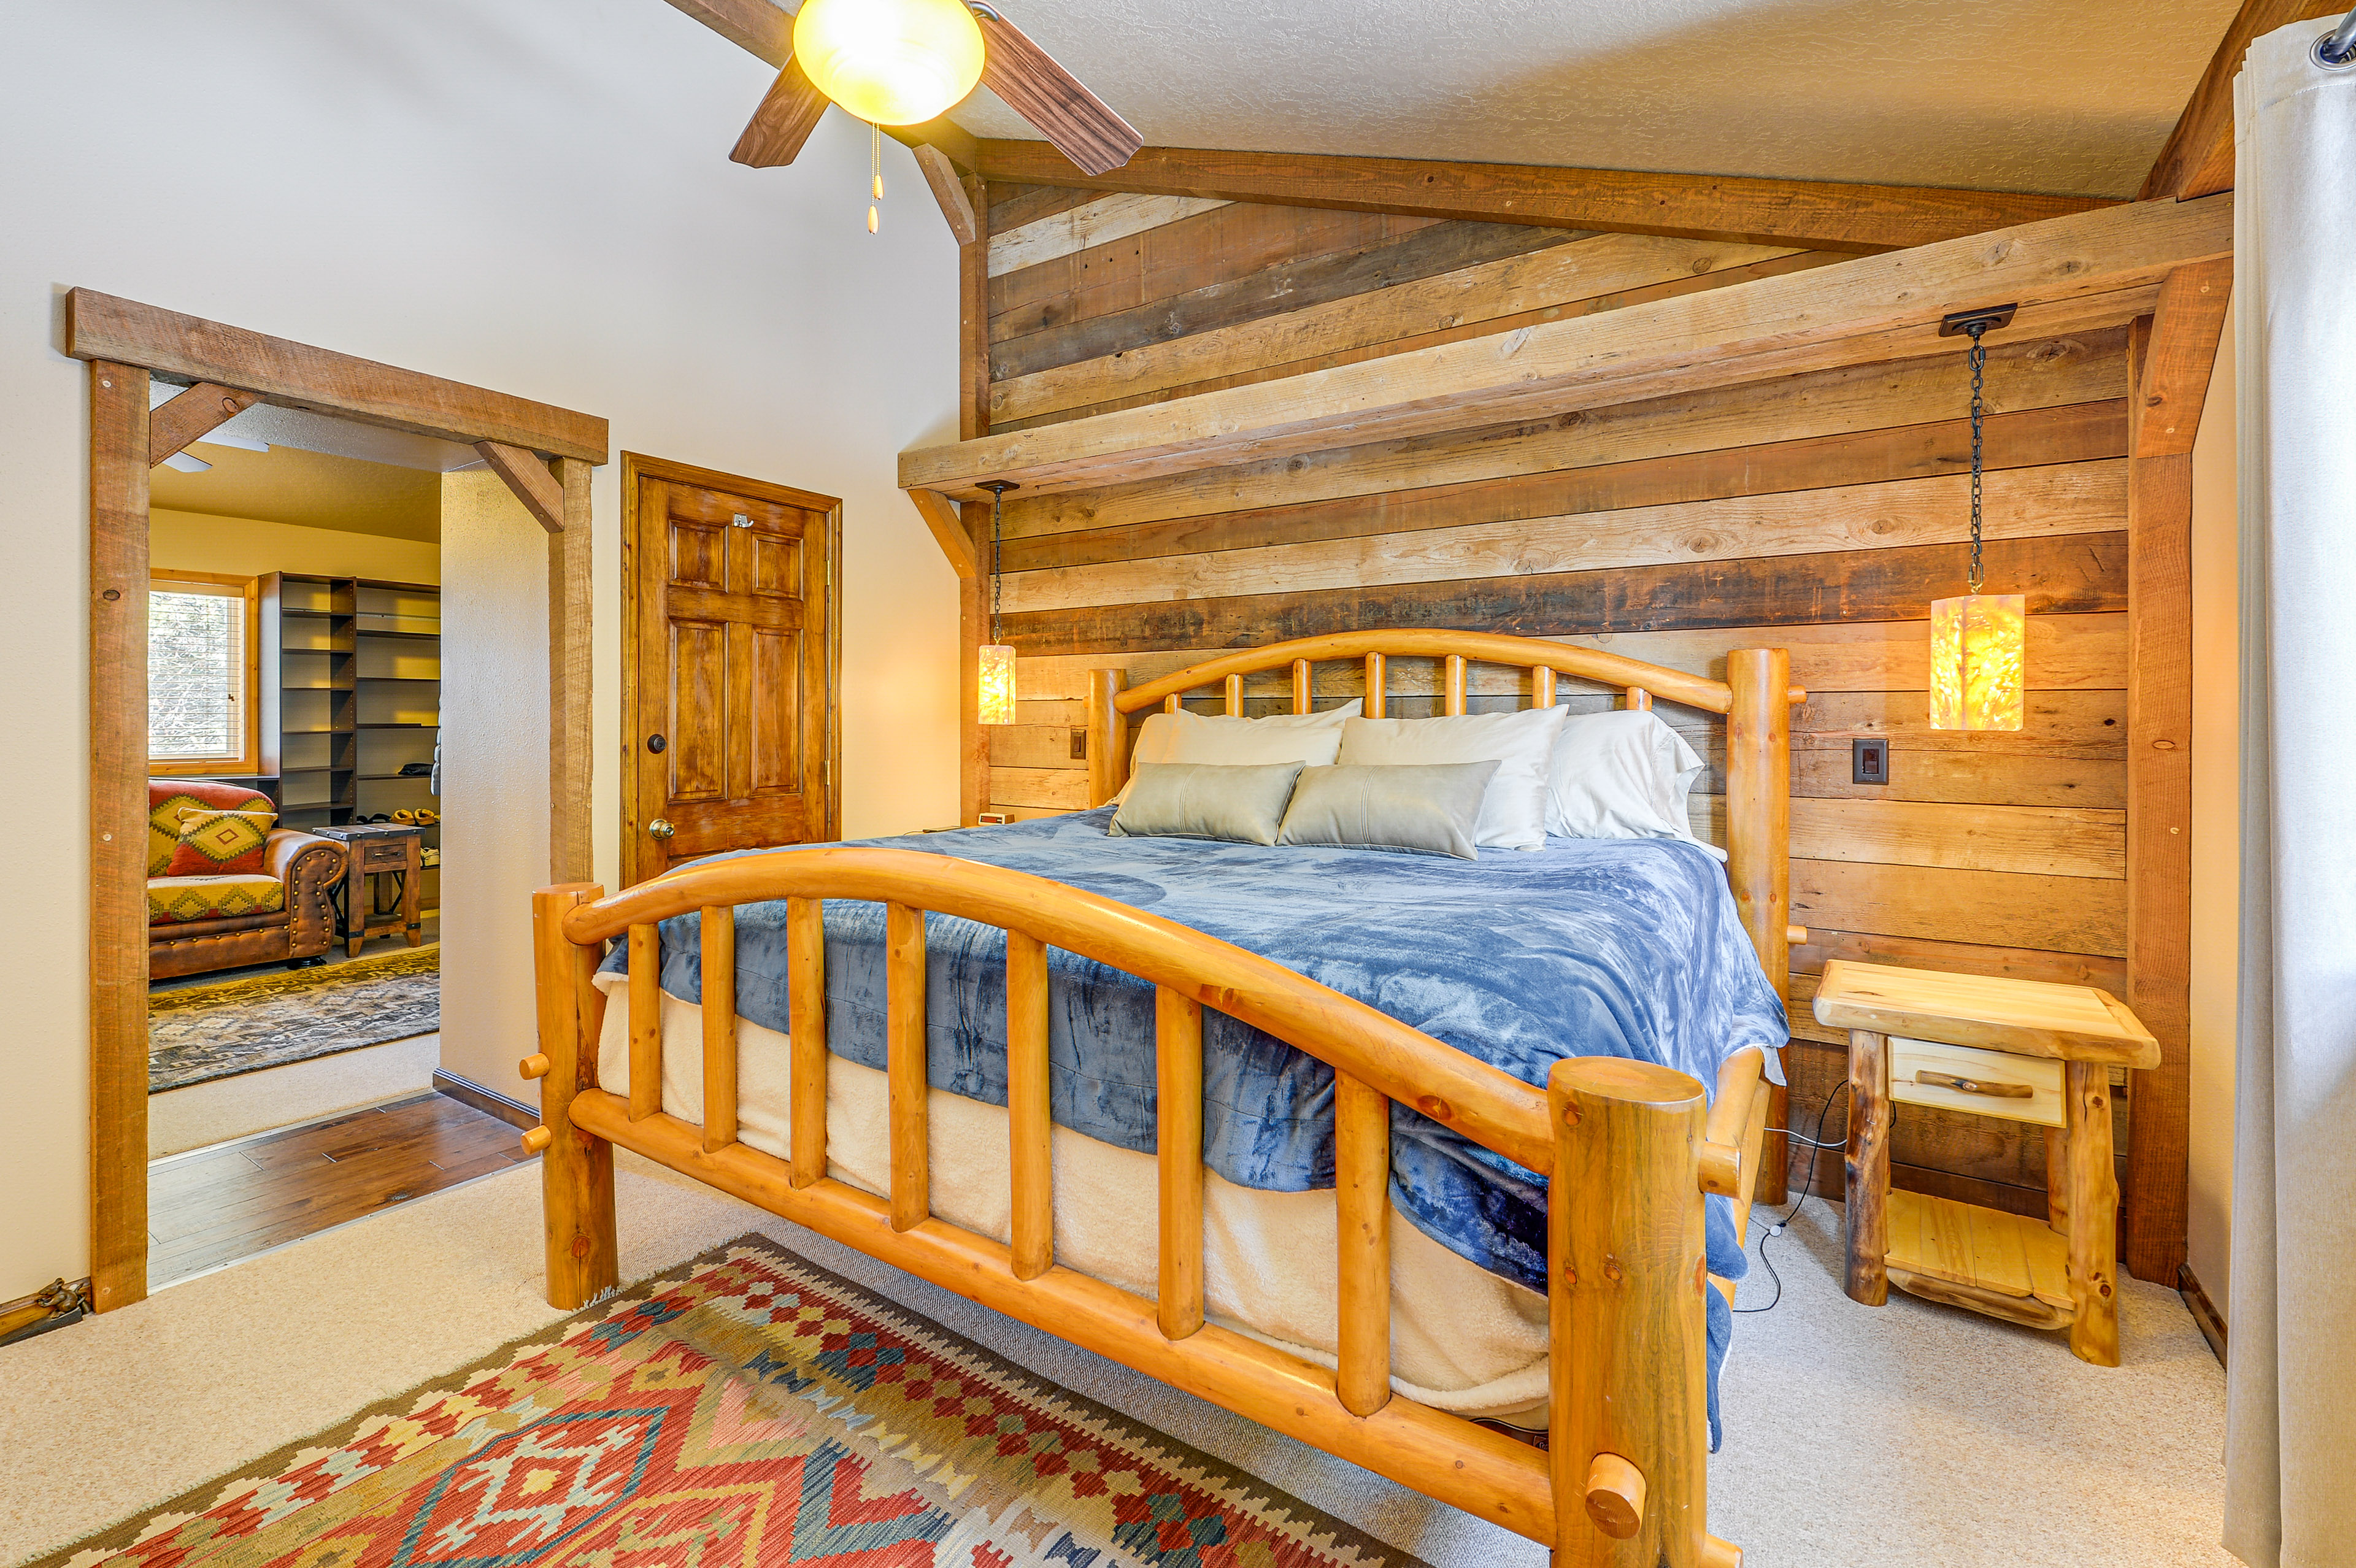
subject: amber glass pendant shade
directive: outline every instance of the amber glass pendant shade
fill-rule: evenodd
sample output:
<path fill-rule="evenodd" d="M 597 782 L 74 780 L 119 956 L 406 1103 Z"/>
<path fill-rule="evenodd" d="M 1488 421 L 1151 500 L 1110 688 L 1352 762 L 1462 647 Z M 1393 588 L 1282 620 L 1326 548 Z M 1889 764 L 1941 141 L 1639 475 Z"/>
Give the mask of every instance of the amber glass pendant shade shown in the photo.
<path fill-rule="evenodd" d="M 985 645 L 979 648 L 979 722 L 990 725 L 1014 724 L 1016 697 L 1015 648 L 1001 645 Z"/>
<path fill-rule="evenodd" d="M 2018 731 L 2023 728 L 2025 677 L 2025 595 L 1972 594 L 1933 601 L 1929 725 L 1934 730 Z"/>
<path fill-rule="evenodd" d="M 828 98 L 856 117 L 879 125 L 906 125 L 933 120 L 973 91 L 983 68 L 984 42 L 977 21 L 960 0 L 806 0 L 796 16 L 792 53 L 814 85 Z"/>

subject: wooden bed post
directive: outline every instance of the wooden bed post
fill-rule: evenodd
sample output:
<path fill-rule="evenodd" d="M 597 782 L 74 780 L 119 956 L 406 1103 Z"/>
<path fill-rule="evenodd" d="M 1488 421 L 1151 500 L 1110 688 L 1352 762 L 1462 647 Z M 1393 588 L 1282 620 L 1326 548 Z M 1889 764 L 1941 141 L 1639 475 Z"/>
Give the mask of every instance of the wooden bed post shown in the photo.
<path fill-rule="evenodd" d="M 1701 1083 L 1669 1068 L 1612 1057 L 1558 1061 L 1548 1077 L 1548 1107 L 1556 1150 L 1548 1202 L 1550 1462 L 1556 1509 L 1555 1568 L 1693 1568 L 1718 1559 L 1707 1554 L 1707 1262 L 1699 1163 L 1708 1111 Z"/>
<path fill-rule="evenodd" d="M 1090 670 L 1087 703 L 1088 802 L 1091 808 L 1107 804 L 1125 782 L 1127 716 L 1116 707 L 1116 699 L 1126 685 L 1126 671 L 1118 667 Z"/>
<path fill-rule="evenodd" d="M 587 1305 L 615 1287 L 618 1282 L 612 1145 L 573 1125 L 568 1113 L 577 1092 L 596 1087 L 596 1053 L 605 998 L 593 984 L 603 944 L 578 945 L 564 936 L 562 920 L 574 907 L 603 898 L 602 886 L 570 882 L 534 893 L 533 920 L 540 1051 L 526 1069 L 540 1068 L 542 1125 L 525 1135 L 526 1147 L 538 1148 L 541 1156 L 547 1294 L 551 1306 L 565 1311 Z"/>
<path fill-rule="evenodd" d="M 1789 856 L 1791 692 L 1787 649 L 1733 649 L 1728 657 L 1731 703 L 1728 726 L 1729 877 L 1743 923 L 1778 999 L 1789 1001 Z M 1786 1134 L 1774 1130 L 1766 1136 L 1753 1189 L 1753 1202 L 1773 1205 L 1785 1200 L 1789 1156 Z M 1788 1090 L 1779 1083 L 1772 1091 L 1768 1111 L 1770 1127 L 1788 1128 Z"/>

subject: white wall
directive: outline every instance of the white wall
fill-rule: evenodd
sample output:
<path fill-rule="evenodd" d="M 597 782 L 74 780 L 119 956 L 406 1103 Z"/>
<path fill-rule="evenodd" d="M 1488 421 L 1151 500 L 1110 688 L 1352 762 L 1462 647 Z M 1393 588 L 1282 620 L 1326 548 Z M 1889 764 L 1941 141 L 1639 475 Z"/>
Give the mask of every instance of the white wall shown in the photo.
<path fill-rule="evenodd" d="M 13 9 L 0 63 L 0 530 L 7 544 L 0 664 L 15 672 L 7 756 L 70 814 L 58 833 L 18 847 L 0 874 L 13 975 L 6 1093 L 0 1104 L 0 1300 L 86 1270 L 86 392 L 83 368 L 58 353 L 61 291 L 76 284 L 609 417 L 615 453 L 627 448 L 842 496 L 845 830 L 861 835 L 955 820 L 955 581 L 893 479 L 897 451 L 955 436 L 955 249 L 907 154 L 888 142 L 884 233 L 865 233 L 866 131 L 830 113 L 794 169 L 749 172 L 725 156 L 772 72 L 659 0 L 410 0 L 402 5 L 119 0 L 100 7 L 48 1 Z M 616 843 L 616 466 L 596 480 L 597 854 L 610 870 Z M 505 891 L 515 922 L 526 920 L 529 881 Z"/>
<path fill-rule="evenodd" d="M 154 509 L 150 513 L 151 566 L 157 568 L 257 577 L 273 571 L 364 577 L 404 582 L 439 582 L 440 549 L 435 543 L 249 518 Z"/>
<path fill-rule="evenodd" d="M 2236 1055 L 2239 817 L 2236 435 L 2234 325 L 2230 308 L 2194 449 L 2191 542 L 2193 697 L 2190 1016 L 2188 1258 L 2191 1272 L 2227 1317 Z"/>

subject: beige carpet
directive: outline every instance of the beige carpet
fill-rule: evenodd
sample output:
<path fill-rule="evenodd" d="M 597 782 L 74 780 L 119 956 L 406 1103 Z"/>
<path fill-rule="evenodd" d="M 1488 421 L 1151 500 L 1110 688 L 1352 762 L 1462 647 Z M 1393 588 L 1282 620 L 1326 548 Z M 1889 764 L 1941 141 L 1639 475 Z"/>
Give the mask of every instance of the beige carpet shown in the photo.
<path fill-rule="evenodd" d="M 2124 1294 L 2126 1367 L 2105 1371 L 2075 1361 L 2061 1340 L 1901 1298 L 1876 1312 L 1846 1302 L 1832 1275 L 1834 1210 L 1814 1203 L 1793 1235 L 1774 1243 L 1787 1292 L 1773 1313 L 1740 1318 L 1726 1388 L 1730 1439 L 1711 1466 L 1712 1530 L 1747 1548 L 1751 1568 L 2231 1567 L 2218 1547 L 2223 1377 L 2172 1293 L 2131 1283 Z M 137 1307 L 0 1351 L 0 1563 L 36 1555 L 476 1356 L 554 1317 L 541 1299 L 537 1171 L 529 1167 L 437 1195 L 172 1288 Z M 1149 1422 L 1436 1563 L 1540 1568 L 1542 1550 L 626 1157 L 621 1189 L 623 1271 L 635 1279 L 755 1227 L 1084 1394 Z"/>
<path fill-rule="evenodd" d="M 432 1073 L 439 1064 L 439 1036 L 432 1033 L 150 1094 L 148 1101 L 149 1156 L 152 1159 L 432 1089 Z"/>

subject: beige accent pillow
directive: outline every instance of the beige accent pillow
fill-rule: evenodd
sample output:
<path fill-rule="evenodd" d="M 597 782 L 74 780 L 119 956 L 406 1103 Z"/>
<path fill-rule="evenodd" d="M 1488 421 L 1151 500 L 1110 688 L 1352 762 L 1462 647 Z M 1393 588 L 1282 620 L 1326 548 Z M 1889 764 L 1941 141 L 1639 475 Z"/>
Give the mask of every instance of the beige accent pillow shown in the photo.
<path fill-rule="evenodd" d="M 1133 770 L 1150 763 L 1197 763 L 1228 765 L 1258 765 L 1293 762 L 1313 767 L 1334 763 L 1344 724 L 1362 712 L 1362 700 L 1354 699 L 1337 708 L 1304 715 L 1279 715 L 1258 719 L 1161 712 L 1147 716 L 1140 729 L 1131 761 Z M 1114 802 L 1126 802 L 1130 785 L 1126 784 Z"/>
<path fill-rule="evenodd" d="M 1500 763 L 1488 784 L 1473 841 L 1481 847 L 1533 849 L 1544 848 L 1547 826 L 1547 765 L 1564 720 L 1565 709 L 1552 707 L 1512 712 L 1449 716 L 1419 720 L 1352 720 L 1344 725 L 1337 763 L 1345 766 L 1415 765 L 1483 762 Z"/>
<path fill-rule="evenodd" d="M 1111 836 L 1174 837 L 1273 845 L 1302 763 L 1288 762 L 1258 765 L 1149 763 L 1138 768 L 1129 793 L 1108 829 Z"/>
<path fill-rule="evenodd" d="M 1501 765 L 1496 761 L 1423 765 L 1311 767 L 1301 773 L 1277 838 L 1279 844 L 1394 849 L 1477 859 L 1473 836 L 1488 784 Z"/>

